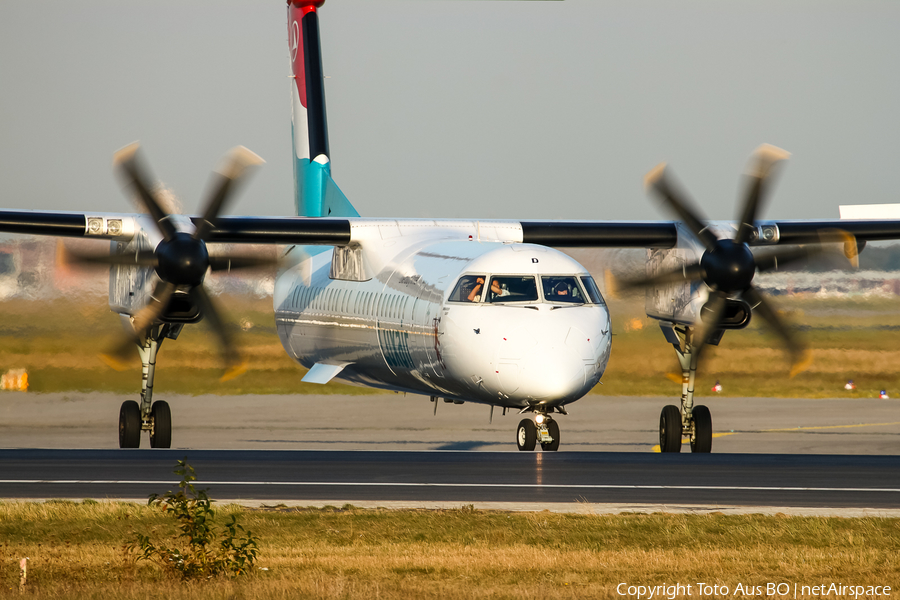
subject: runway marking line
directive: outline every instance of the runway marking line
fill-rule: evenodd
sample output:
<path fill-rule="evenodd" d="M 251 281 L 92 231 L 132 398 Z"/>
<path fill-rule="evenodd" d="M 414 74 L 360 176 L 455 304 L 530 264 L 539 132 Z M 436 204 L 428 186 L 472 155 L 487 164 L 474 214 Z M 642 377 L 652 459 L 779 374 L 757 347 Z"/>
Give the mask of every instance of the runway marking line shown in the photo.
<path fill-rule="evenodd" d="M 686 490 L 727 491 L 803 491 L 826 492 L 865 492 L 900 493 L 900 488 L 864 488 L 740 486 L 674 485 L 606 484 L 583 484 L 463 483 L 382 482 L 330 482 L 326 481 L 310 482 L 275 481 L 195 481 L 193 485 L 262 486 L 281 486 L 302 487 L 325 486 L 352 487 L 434 487 L 457 488 L 541 488 L 564 489 L 663 489 Z M 172 485 L 178 482 L 155 480 L 0 480 L 0 484 L 114 485 Z"/>
<path fill-rule="evenodd" d="M 711 436 L 715 438 L 744 433 L 792 432 L 790 431 L 816 430 L 850 428 L 900 425 L 900 422 L 889 422 L 887 423 L 855 424 L 847 425 L 817 426 L 768 429 L 752 432 L 725 432 L 715 433 Z M 659 444 L 653 446 L 652 451 L 656 453 L 662 452 Z M 682 444 L 689 444 L 691 439 L 683 437 Z"/>

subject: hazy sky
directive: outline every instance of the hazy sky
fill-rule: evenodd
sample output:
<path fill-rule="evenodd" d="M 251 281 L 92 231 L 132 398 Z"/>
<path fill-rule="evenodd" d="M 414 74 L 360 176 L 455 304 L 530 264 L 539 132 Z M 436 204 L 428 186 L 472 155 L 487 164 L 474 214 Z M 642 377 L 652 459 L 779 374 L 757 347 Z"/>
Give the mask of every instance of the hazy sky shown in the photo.
<path fill-rule="evenodd" d="M 667 219 L 643 193 L 642 176 L 665 159 L 711 218 L 730 219 L 748 153 L 765 141 L 793 152 L 765 218 L 837 218 L 838 204 L 896 202 L 900 145 L 900 2 L 595 0 L 552 2 L 480 2 L 425 0 L 328 0 L 320 12 L 333 176 L 363 216 L 606 219 Z M 133 140 L 141 140 L 157 174 L 194 211 L 212 168 L 230 146 L 245 144 L 268 161 L 229 212 L 236 214 L 292 214 L 292 188 L 286 7 L 282 0 L 74 1 L 3 0 L 0 4 L 0 207 L 130 212 L 110 168 L 112 152 Z"/>

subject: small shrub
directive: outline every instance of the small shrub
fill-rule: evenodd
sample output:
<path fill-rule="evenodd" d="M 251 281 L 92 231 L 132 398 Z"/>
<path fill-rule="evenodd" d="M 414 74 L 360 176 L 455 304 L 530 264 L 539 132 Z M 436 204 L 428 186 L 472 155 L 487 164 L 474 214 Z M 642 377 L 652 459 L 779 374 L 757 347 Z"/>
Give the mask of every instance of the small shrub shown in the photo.
<path fill-rule="evenodd" d="M 198 578 L 209 578 L 222 574 L 232 577 L 248 573 L 255 562 L 258 554 L 257 541 L 250 532 L 237 523 L 237 517 L 233 515 L 220 532 L 214 523 L 215 513 L 206 489 L 196 490 L 192 482 L 196 480 L 195 470 L 185 460 L 178 460 L 174 473 L 182 477 L 178 492 L 169 491 L 161 497 L 156 494 L 150 495 L 148 505 L 160 507 L 176 520 L 179 531 L 171 546 L 152 543 L 149 536 L 136 533 L 136 543 L 129 545 L 127 550 L 135 556 L 135 560 L 149 560 L 157 563 L 166 569 L 178 573 L 185 579 Z M 183 548 L 177 545 L 179 540 L 183 543 Z"/>

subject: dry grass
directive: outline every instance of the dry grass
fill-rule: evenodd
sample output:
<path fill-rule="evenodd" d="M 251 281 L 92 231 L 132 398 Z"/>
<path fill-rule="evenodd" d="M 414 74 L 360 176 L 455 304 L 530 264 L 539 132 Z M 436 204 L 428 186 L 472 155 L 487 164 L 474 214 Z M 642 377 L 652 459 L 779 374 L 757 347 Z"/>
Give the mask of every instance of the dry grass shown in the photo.
<path fill-rule="evenodd" d="M 804 327 L 802 332 L 813 352 L 814 362 L 808 371 L 790 380 L 788 363 L 779 341 L 756 321 L 745 331 L 728 332 L 719 348 L 711 348 L 701 366 L 696 388 L 699 396 L 711 395 L 710 389 L 717 379 L 724 383 L 726 396 L 836 397 L 847 396 L 875 396 L 880 389 L 900 389 L 900 374 L 895 367 L 900 361 L 900 301 L 876 298 L 863 300 L 790 298 L 776 301 L 792 322 Z M 32 391 L 43 392 L 100 390 L 124 393 L 137 391 L 140 383 L 139 366 L 121 373 L 110 370 L 95 357 L 120 327 L 117 317 L 108 310 L 103 296 L 45 301 L 12 300 L 0 303 L 0 364 L 5 368 L 27 368 Z M 160 354 L 156 388 L 160 393 L 333 393 L 350 394 L 371 393 L 364 388 L 335 384 L 322 386 L 300 382 L 305 371 L 285 355 L 276 334 L 270 298 L 223 298 L 248 362 L 248 372 L 236 381 L 219 383 L 220 369 L 214 338 L 203 325 L 188 326 L 177 341 L 166 341 Z M 643 315 L 643 298 L 610 301 L 614 335 L 612 354 L 603 382 L 594 392 L 606 395 L 678 395 L 681 387 L 665 377 L 666 373 L 680 372 L 673 350 L 665 341 L 656 323 Z M 854 393 L 844 392 L 843 384 L 853 378 L 859 389 Z M 240 322 L 246 330 L 237 330 Z"/>
<path fill-rule="evenodd" d="M 895 585 L 900 579 L 900 520 L 667 514 L 607 516 L 453 510 L 431 511 L 395 511 L 346 509 L 254 510 L 224 507 L 222 516 L 233 511 L 261 539 L 259 569 L 247 579 L 185 583 L 171 578 L 154 565 L 133 563 L 121 549 L 135 530 L 162 536 L 173 529 L 157 510 L 129 503 L 0 503 L 0 586 L 7 592 L 18 591 L 18 558 L 30 556 L 27 596 L 37 598 L 575 598 L 614 598 L 616 585 L 623 581 L 648 584 L 708 582 L 734 586 L 738 583 L 761 585 L 773 580 L 815 584 L 828 580 L 857 585 Z"/>
<path fill-rule="evenodd" d="M 720 346 L 708 348 L 698 372 L 696 391 L 698 396 L 712 396 L 711 387 L 720 380 L 725 389 L 721 396 L 803 397 L 812 398 L 837 397 L 875 397 L 880 389 L 897 390 L 900 386 L 900 374 L 896 369 L 900 356 L 900 300 L 879 298 L 867 299 L 821 299 L 796 297 L 773 300 L 786 320 L 801 329 L 798 334 L 812 351 L 813 362 L 806 371 L 793 378 L 789 378 L 790 363 L 779 339 L 757 318 L 746 330 L 726 332 Z M 679 395 L 680 385 L 669 380 L 665 374 L 680 374 L 680 369 L 672 347 L 666 343 L 657 323 L 643 315 L 643 298 L 611 301 L 614 337 L 611 359 L 601 386 L 593 391 L 606 395 Z M 843 385 L 852 378 L 858 387 L 855 392 L 844 391 Z"/>

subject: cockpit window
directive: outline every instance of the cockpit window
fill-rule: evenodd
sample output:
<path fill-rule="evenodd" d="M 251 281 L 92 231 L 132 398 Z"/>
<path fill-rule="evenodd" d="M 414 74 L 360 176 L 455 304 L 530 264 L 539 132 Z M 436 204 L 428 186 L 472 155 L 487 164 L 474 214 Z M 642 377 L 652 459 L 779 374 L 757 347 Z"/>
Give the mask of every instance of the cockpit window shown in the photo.
<path fill-rule="evenodd" d="M 480 302 L 486 276 L 484 275 L 464 275 L 459 281 L 450 296 L 448 301 L 455 302 Z"/>
<path fill-rule="evenodd" d="M 585 299 L 575 276 L 541 276 L 544 297 L 545 301 L 550 302 L 577 303 L 585 303 Z"/>
<path fill-rule="evenodd" d="M 593 278 L 589 276 L 582 276 L 581 279 L 592 303 L 596 304 L 605 305 L 605 302 Z"/>
<path fill-rule="evenodd" d="M 532 302 L 538 299 L 537 289 L 534 276 L 494 276 L 491 280 L 487 301 L 494 303 L 519 302 Z"/>

